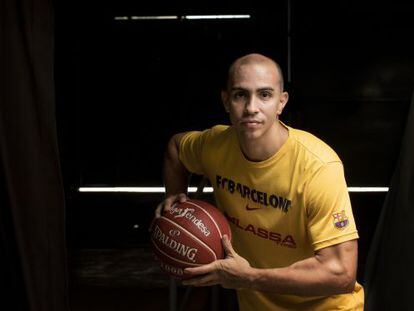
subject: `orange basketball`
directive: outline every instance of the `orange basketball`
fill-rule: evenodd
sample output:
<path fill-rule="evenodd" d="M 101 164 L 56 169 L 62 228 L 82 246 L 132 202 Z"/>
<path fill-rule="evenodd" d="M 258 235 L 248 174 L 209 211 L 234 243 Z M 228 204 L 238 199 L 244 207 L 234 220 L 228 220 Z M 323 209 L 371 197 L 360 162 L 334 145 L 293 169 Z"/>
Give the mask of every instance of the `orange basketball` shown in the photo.
<path fill-rule="evenodd" d="M 151 240 L 154 253 L 159 261 L 162 269 L 171 275 L 177 278 L 185 278 L 183 270 L 187 267 L 194 267 L 209 263 L 218 259 L 224 258 L 225 254 L 222 244 L 222 237 L 225 233 L 231 241 L 231 233 L 229 225 L 224 215 L 214 206 L 204 201 L 188 199 L 186 202 L 173 205 L 170 211 L 165 211 L 160 218 L 155 219 L 152 228 Z"/>

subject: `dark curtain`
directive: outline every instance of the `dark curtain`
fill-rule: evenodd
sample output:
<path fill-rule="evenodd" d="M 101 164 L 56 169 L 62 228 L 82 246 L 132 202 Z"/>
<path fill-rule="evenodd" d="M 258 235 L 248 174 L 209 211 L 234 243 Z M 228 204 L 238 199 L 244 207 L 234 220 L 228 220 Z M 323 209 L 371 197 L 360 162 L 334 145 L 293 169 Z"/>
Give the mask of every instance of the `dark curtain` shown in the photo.
<path fill-rule="evenodd" d="M 413 95 L 400 154 L 387 196 L 385 201 L 367 261 L 365 280 L 366 298 L 366 310 L 372 311 L 376 310 L 413 310 L 414 254 L 413 243 L 414 235 L 414 95 Z"/>
<path fill-rule="evenodd" d="M 64 198 L 58 154 L 55 113 L 53 72 L 54 52 L 54 20 L 53 2 L 46 0 L 0 0 L 0 152 L 0 310 L 58 311 L 67 309 L 67 281 L 64 230 Z"/>

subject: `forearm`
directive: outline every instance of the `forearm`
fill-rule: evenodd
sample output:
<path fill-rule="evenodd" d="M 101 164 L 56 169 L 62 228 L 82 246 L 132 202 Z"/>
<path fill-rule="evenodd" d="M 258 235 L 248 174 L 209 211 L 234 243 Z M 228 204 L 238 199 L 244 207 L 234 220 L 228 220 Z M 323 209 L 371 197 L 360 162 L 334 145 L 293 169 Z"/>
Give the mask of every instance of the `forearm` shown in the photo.
<path fill-rule="evenodd" d="M 329 263 L 322 262 L 316 257 L 312 257 L 298 262 L 287 267 L 271 269 L 257 269 L 253 268 L 249 269 L 245 276 L 246 283 L 246 287 L 253 290 L 264 291 L 269 291 L 281 294 L 291 294 L 305 296 L 312 296 L 341 294 L 351 292 L 355 283 L 355 278 L 353 273 L 349 273 L 345 267 L 340 265 L 336 262 Z"/>
<path fill-rule="evenodd" d="M 188 181 L 189 177 L 189 173 L 179 159 L 179 143 L 181 138 L 184 134 L 175 134 L 170 140 L 167 147 L 164 158 L 163 173 L 163 177 L 167 196 L 180 193 L 187 193 Z"/>

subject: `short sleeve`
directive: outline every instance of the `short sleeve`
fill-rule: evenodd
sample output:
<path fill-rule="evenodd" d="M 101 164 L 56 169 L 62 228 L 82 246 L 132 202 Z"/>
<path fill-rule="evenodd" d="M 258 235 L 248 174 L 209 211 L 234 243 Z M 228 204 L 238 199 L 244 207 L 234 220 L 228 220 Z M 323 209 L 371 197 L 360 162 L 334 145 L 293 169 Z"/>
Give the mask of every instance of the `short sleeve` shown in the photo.
<path fill-rule="evenodd" d="M 188 171 L 201 175 L 205 174 L 202 162 L 202 153 L 204 144 L 209 130 L 202 131 L 204 132 L 196 131 L 192 131 L 187 133 L 182 137 L 180 141 L 179 154 L 179 158 Z"/>
<path fill-rule="evenodd" d="M 316 250 L 358 238 L 358 235 L 354 219 L 349 195 L 344 175 L 343 167 L 340 161 L 326 163 L 317 171 L 308 183 L 305 192 L 305 200 L 307 215 L 308 232 L 314 250 Z"/>

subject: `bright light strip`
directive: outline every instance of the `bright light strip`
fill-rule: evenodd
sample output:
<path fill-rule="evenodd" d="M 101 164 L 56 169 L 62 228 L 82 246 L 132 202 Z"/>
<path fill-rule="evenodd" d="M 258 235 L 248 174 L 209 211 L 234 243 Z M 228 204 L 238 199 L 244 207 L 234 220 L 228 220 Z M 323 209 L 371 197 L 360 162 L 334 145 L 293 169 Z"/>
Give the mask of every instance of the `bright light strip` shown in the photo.
<path fill-rule="evenodd" d="M 114 20 L 127 20 L 130 18 L 127 16 L 118 16 L 114 17 Z"/>
<path fill-rule="evenodd" d="M 198 19 L 248 19 L 252 16 L 248 15 L 187 15 L 182 17 L 185 19 L 193 20 Z"/>
<path fill-rule="evenodd" d="M 191 20 L 214 19 L 248 19 L 252 16 L 248 15 L 185 15 L 181 17 L 183 19 Z M 171 15 L 167 15 L 165 16 L 118 16 L 114 17 L 114 20 L 120 21 L 131 20 L 176 20 L 181 18 L 179 17 L 181 16 Z"/>
<path fill-rule="evenodd" d="M 389 187 L 348 187 L 348 191 L 351 192 L 387 192 L 389 191 Z"/>
<path fill-rule="evenodd" d="M 119 192 L 142 193 L 165 193 L 165 187 L 81 187 L 77 190 L 80 192 L 96 192 L 100 193 L 109 192 Z M 389 188 L 387 187 L 348 187 L 348 192 L 388 192 Z M 205 187 L 203 190 L 204 193 L 213 193 L 213 187 Z M 194 193 L 197 191 L 197 187 L 188 187 L 188 193 Z"/>
<path fill-rule="evenodd" d="M 81 187 L 77 190 L 80 192 L 122 192 L 143 193 L 165 193 L 165 188 L 163 187 Z M 204 193 L 213 192 L 213 188 L 211 187 L 205 187 L 203 190 Z M 189 193 L 193 193 L 197 191 L 197 187 L 188 187 L 188 191 Z"/>
<path fill-rule="evenodd" d="M 131 16 L 131 20 L 172 20 L 180 18 L 177 16 Z"/>

